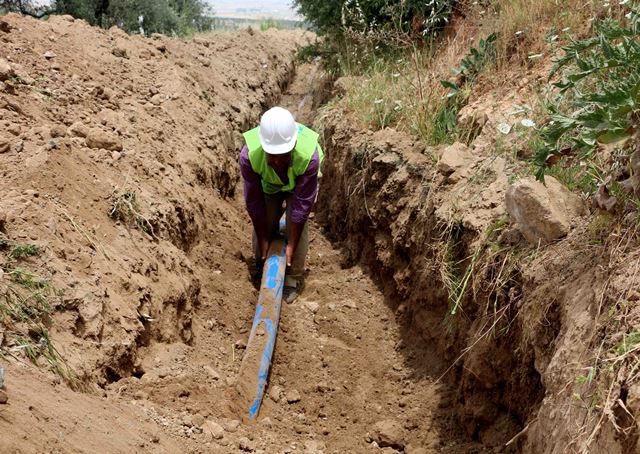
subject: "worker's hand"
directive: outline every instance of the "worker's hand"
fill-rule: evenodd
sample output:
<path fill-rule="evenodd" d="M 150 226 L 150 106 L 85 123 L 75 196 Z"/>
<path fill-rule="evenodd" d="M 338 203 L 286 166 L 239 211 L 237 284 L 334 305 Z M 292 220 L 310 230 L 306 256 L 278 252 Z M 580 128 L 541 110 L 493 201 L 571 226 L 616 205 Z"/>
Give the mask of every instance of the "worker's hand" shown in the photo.
<path fill-rule="evenodd" d="M 289 243 L 286 247 L 286 262 L 287 266 L 291 266 L 295 250 L 293 245 Z"/>
<path fill-rule="evenodd" d="M 269 247 L 269 243 L 267 239 L 263 238 L 264 239 L 259 239 L 259 245 L 261 257 L 263 261 L 267 259 L 267 256 Z"/>

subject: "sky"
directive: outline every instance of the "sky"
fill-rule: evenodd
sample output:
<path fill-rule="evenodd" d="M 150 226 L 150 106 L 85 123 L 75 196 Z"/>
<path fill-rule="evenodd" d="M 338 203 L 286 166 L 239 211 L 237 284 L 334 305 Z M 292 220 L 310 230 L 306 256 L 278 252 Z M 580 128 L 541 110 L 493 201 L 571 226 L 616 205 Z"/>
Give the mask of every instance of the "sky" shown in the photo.
<path fill-rule="evenodd" d="M 209 3 L 213 6 L 216 16 L 221 16 L 260 19 L 264 18 L 287 19 L 300 19 L 293 8 L 291 0 L 209 0 Z"/>

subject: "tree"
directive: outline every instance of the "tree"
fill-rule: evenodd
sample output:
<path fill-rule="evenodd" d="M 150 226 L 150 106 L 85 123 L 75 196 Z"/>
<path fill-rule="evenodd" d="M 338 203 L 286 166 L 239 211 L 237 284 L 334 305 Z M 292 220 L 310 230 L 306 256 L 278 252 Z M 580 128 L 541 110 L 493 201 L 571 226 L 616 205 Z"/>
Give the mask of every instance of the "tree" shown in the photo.
<path fill-rule="evenodd" d="M 51 13 L 52 9 L 46 5 L 37 4 L 36 2 L 28 0 L 0 0 L 0 13 L 7 12 L 16 12 L 37 18 L 41 18 Z"/>
<path fill-rule="evenodd" d="M 142 27 L 145 33 L 159 33 L 185 35 L 197 31 L 207 30 L 211 28 L 211 18 L 212 12 L 204 0 L 55 0 L 55 11 L 62 14 L 68 14 L 85 20 L 91 24 L 107 28 L 117 25 L 130 33 L 135 33 Z M 142 23 L 139 22 L 139 17 L 143 18 Z"/>
<path fill-rule="evenodd" d="M 409 33 L 423 33 L 432 31 L 443 25 L 447 21 L 457 0 L 332 0 L 320 2 L 316 0 L 294 0 L 294 4 L 298 10 L 314 27 L 321 34 L 329 35 L 339 34 L 344 27 L 364 31 L 376 31 L 392 29 L 398 32 Z"/>

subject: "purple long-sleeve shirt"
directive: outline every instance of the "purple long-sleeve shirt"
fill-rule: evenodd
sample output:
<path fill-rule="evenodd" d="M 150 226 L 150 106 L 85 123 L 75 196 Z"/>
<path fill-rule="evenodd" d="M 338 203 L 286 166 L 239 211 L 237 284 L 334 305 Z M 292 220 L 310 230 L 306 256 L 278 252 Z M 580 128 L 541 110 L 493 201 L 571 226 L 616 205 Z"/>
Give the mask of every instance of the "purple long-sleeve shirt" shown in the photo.
<path fill-rule="evenodd" d="M 305 174 L 299 175 L 296 179 L 296 184 L 293 192 L 293 196 L 291 208 L 291 219 L 293 223 L 300 224 L 306 222 L 316 198 L 318 190 L 318 173 L 320 165 L 319 154 L 316 148 Z M 247 210 L 253 222 L 266 219 L 266 209 L 264 195 L 261 182 L 261 176 L 254 171 L 249 160 L 248 151 L 246 144 L 241 151 L 239 160 L 241 173 L 244 180 L 244 194 Z M 286 181 L 286 175 L 279 175 L 282 180 L 284 176 Z"/>

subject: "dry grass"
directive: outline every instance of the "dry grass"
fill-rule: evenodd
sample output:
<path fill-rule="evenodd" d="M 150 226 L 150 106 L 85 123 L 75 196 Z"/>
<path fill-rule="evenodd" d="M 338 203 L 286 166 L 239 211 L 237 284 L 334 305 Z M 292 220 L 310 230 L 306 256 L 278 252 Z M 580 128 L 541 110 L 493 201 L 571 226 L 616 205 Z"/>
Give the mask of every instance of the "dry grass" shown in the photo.
<path fill-rule="evenodd" d="M 468 5 L 463 17 L 456 18 L 435 43 L 421 47 L 398 36 L 387 39 L 397 43 L 398 52 L 381 56 L 373 46 L 367 48 L 362 39 L 356 44 L 348 45 L 343 53 L 342 68 L 344 74 L 362 78 L 346 96 L 347 108 L 358 115 L 363 126 L 376 130 L 391 127 L 414 134 L 430 145 L 460 140 L 455 134 L 443 135 L 438 114 L 445 105 L 447 91 L 439 81 L 455 79 L 452 71 L 478 42 L 495 32 L 498 37 L 495 63 L 486 68 L 477 84 L 464 86 L 464 99 L 471 95 L 475 98 L 489 91 L 500 89 L 513 89 L 512 85 L 522 78 L 524 70 L 532 70 L 538 74 L 546 74 L 560 46 L 572 38 L 584 36 L 592 31 L 593 18 L 619 14 L 620 6 L 605 7 L 603 2 L 592 0 L 494 0 L 488 7 Z M 537 108 L 543 98 L 534 99 L 532 108 Z"/>
<path fill-rule="evenodd" d="M 609 2 L 590 0 L 499 0 L 494 2 L 491 7 L 486 10 L 482 24 L 482 31 L 487 32 L 496 32 L 501 38 L 498 45 L 498 68 L 507 70 L 513 68 L 514 63 L 524 66 L 528 66 L 532 60 L 528 57 L 532 54 L 544 54 L 547 58 L 550 51 L 550 44 L 563 41 L 570 37 L 580 37 L 592 31 L 592 19 L 606 15 L 617 14 L 619 8 L 615 6 L 603 6 Z"/>
<path fill-rule="evenodd" d="M 451 33 L 433 48 L 411 46 L 407 46 L 404 51 L 396 55 L 374 56 L 373 52 L 367 55 L 352 54 L 356 61 L 345 61 L 345 68 L 348 74 L 361 77 L 361 83 L 355 84 L 354 88 L 347 93 L 346 100 L 348 109 L 357 114 L 363 125 L 374 130 L 391 127 L 414 134 L 429 144 L 437 144 L 447 141 L 439 132 L 437 121 L 438 112 L 443 108 L 448 90 L 441 85 L 440 80 L 452 78 L 451 70 L 458 65 L 460 58 L 465 55 L 476 40 L 476 28 L 466 22 L 460 22 L 455 33 Z M 357 68 L 368 67 L 363 75 L 359 75 Z"/>

